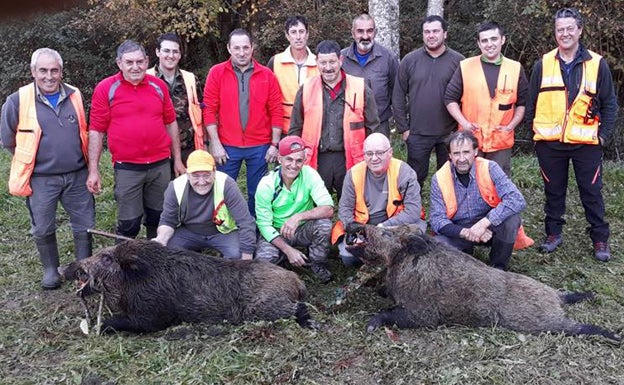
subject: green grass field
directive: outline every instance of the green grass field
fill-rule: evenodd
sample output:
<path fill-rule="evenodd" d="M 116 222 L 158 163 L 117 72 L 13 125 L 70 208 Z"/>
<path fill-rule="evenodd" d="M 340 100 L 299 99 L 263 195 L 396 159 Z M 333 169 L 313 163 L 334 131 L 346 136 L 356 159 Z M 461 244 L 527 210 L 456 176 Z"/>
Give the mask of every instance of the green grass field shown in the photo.
<path fill-rule="evenodd" d="M 560 335 L 525 335 L 496 328 L 471 328 L 455 326 L 415 330 L 382 329 L 368 335 L 364 330 L 369 316 L 391 303 L 376 294 L 374 288 L 364 287 L 352 295 L 347 304 L 338 309 L 330 309 L 339 287 L 345 285 L 355 272 L 342 267 L 338 259 L 332 258 L 330 266 L 337 278 L 328 285 L 319 285 L 311 275 L 302 274 L 308 288 L 312 316 L 322 324 L 319 331 L 303 330 L 292 320 L 250 323 L 241 326 L 223 325 L 182 325 L 154 334 L 97 336 L 82 334 L 78 325 L 83 314 L 72 284 L 66 283 L 60 290 L 45 292 L 40 289 L 41 269 L 34 245 L 28 233 L 30 221 L 23 200 L 5 192 L 10 156 L 4 150 L 0 156 L 0 291 L 0 384 L 389 384 L 624 384 L 623 347 L 597 337 L 567 337 Z M 621 249 L 624 244 L 624 166 L 606 162 L 604 169 L 604 193 L 612 234 L 613 260 L 607 263 L 595 262 L 576 186 L 570 183 L 563 247 L 551 255 L 542 255 L 534 248 L 514 253 L 510 269 L 558 288 L 597 292 L 597 300 L 568 307 L 570 317 L 618 331 L 624 327 L 624 266 Z M 513 161 L 514 179 L 530 204 L 523 215 L 526 232 L 539 243 L 542 238 L 543 194 L 536 161 L 531 155 L 517 155 Z M 113 231 L 115 220 L 110 157 L 103 158 L 104 193 L 97 197 L 97 223 L 100 230 Z M 71 232 L 66 214 L 59 209 L 58 234 L 63 265 L 73 259 Z M 112 244 L 112 240 L 97 236 L 95 250 Z"/>

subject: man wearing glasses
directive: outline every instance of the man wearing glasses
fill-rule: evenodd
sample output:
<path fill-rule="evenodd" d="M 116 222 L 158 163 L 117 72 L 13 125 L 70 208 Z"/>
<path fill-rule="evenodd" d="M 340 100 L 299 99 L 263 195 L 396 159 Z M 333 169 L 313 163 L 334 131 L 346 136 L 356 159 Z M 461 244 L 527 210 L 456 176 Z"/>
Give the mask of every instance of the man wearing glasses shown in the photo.
<path fill-rule="evenodd" d="M 374 133 L 367 137 L 364 143 L 364 161 L 360 162 L 347 171 L 339 204 L 338 216 L 340 221 L 336 223 L 332 232 L 332 243 L 338 243 L 340 257 L 345 265 L 357 267 L 361 265 L 360 260 L 347 251 L 344 240 L 339 239 L 344 235 L 344 229 L 352 222 L 382 226 L 394 226 L 404 224 L 417 224 L 424 233 L 427 224 L 420 217 L 421 209 L 420 184 L 419 186 L 416 173 L 407 163 L 393 157 L 393 151 L 388 138 L 380 133 Z"/>
<path fill-rule="evenodd" d="M 216 170 L 214 158 L 205 150 L 195 150 L 188 156 L 186 173 L 170 182 L 164 194 L 163 210 L 158 228 L 158 235 L 154 240 L 165 246 L 200 251 L 205 248 L 215 249 L 228 259 L 251 259 L 255 250 L 255 222 L 248 209 L 246 201 L 234 180 L 226 174 Z"/>
<path fill-rule="evenodd" d="M 190 153 L 196 149 L 205 149 L 204 141 L 208 139 L 202 121 L 201 99 L 203 95 L 201 84 L 193 73 L 180 69 L 179 65 L 182 55 L 180 38 L 176 33 L 168 32 L 159 36 L 157 40 L 156 56 L 160 59 L 155 66 L 147 70 L 147 74 L 158 77 L 166 83 L 175 109 L 179 133 L 182 160 L 185 165 Z"/>
<path fill-rule="evenodd" d="M 589 234 L 594 246 L 594 257 L 600 261 L 608 261 L 611 256 L 608 241 L 610 235 L 608 222 L 604 219 L 605 207 L 602 195 L 602 148 L 612 136 L 618 108 L 611 72 L 604 58 L 584 47 L 580 40 L 583 29 L 583 19 L 577 9 L 564 7 L 555 14 L 554 27 L 558 47 L 547 53 L 535 63 L 530 81 L 526 115 L 526 122 L 533 127 L 535 149 L 544 183 L 546 201 L 544 206 L 546 239 L 540 247 L 542 252 L 551 253 L 562 244 L 562 228 L 565 223 L 564 215 L 570 160 L 574 168 L 576 181 L 586 218 L 590 225 Z"/>

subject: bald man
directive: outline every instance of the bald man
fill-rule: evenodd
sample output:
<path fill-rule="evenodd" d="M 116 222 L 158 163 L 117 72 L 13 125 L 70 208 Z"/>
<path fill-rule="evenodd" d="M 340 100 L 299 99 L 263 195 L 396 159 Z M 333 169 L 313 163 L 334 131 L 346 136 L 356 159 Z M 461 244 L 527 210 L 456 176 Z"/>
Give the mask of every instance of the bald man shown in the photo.
<path fill-rule="evenodd" d="M 373 133 L 367 137 L 364 143 L 364 160 L 353 166 L 346 174 L 340 199 L 338 215 L 340 220 L 334 227 L 332 234 L 332 243 L 339 242 L 340 257 L 345 265 L 357 267 L 361 264 L 360 260 L 352 255 L 346 250 L 344 240 L 339 239 L 344 235 L 344 230 L 350 223 L 355 222 L 380 226 L 393 226 L 403 224 L 417 224 L 424 232 L 427 224 L 420 218 L 421 206 L 420 187 L 418 183 L 416 172 L 406 163 L 393 157 L 393 151 L 389 139 L 381 133 Z"/>

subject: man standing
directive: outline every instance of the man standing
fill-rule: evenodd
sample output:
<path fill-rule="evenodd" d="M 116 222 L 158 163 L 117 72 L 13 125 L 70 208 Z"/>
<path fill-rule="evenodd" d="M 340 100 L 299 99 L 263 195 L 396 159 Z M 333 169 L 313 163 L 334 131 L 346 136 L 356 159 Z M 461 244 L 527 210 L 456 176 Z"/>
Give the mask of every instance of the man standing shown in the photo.
<path fill-rule="evenodd" d="M 210 141 L 210 151 L 216 161 L 218 169 L 236 180 L 244 160 L 246 165 L 249 211 L 255 216 L 254 198 L 258 182 L 268 170 L 267 162 L 276 162 L 278 152 L 277 147 L 281 135 L 283 120 L 282 98 L 278 82 L 273 73 L 252 58 L 254 48 L 249 33 L 242 29 L 236 29 L 230 33 L 227 48 L 232 58 L 212 67 L 209 71 L 204 89 L 204 118 Z"/>
<path fill-rule="evenodd" d="M 490 245 L 490 265 L 496 268 L 506 270 L 511 256 L 521 223 L 520 213 L 527 205 L 521 193 L 496 162 L 491 161 L 478 157 L 478 143 L 471 131 L 459 131 L 450 135 L 448 142 L 450 160 L 436 172 L 431 181 L 430 225 L 437 234 L 438 239 L 471 255 L 475 245 Z"/>
<path fill-rule="evenodd" d="M 352 44 L 341 51 L 344 58 L 342 69 L 348 74 L 364 78 L 369 82 L 375 97 L 380 123 L 378 131 L 390 138 L 389 119 L 392 115 L 392 97 L 394 84 L 399 65 L 398 57 L 389 50 L 379 44 L 375 44 L 376 29 L 374 19 L 368 14 L 364 13 L 353 19 L 351 32 L 354 40 Z"/>
<path fill-rule="evenodd" d="M 209 153 L 203 150 L 196 150 L 190 154 L 187 163 L 187 173 L 180 176 L 169 183 L 164 196 L 163 210 L 158 229 L 158 235 L 154 240 L 165 246 L 182 248 L 199 251 L 205 248 L 217 249 L 226 259 L 252 259 L 255 248 L 255 223 L 248 210 L 247 204 L 235 181 L 226 174 L 216 170 L 214 159 Z"/>
<path fill-rule="evenodd" d="M 408 153 L 407 162 L 417 173 L 419 183 L 422 187 L 429 171 L 429 160 L 431 152 L 435 147 L 438 169 L 449 159 L 445 141 L 449 134 L 456 128 L 456 124 L 444 105 L 444 94 L 449 81 L 464 56 L 445 46 L 448 24 L 442 17 L 435 15 L 425 17 L 421 24 L 424 46 L 411 52 L 404 57 L 399 66 L 399 71 L 393 94 L 393 104 L 394 118 L 406 144 Z"/>
<path fill-rule="evenodd" d="M 255 258 L 267 260 L 273 263 L 281 263 L 284 254 L 292 266 L 308 265 L 321 282 L 326 283 L 332 279 L 332 273 L 328 270 L 327 259 L 332 217 L 334 212 L 332 199 L 318 173 L 310 167 L 304 164 L 306 159 L 306 148 L 302 138 L 295 136 L 288 136 L 280 141 L 278 161 L 280 166 L 261 179 L 257 193 L 256 206 L 257 218 L 256 222 L 260 233 Z M 308 248 L 308 257 L 300 251 L 294 246 L 303 246 Z"/>
<path fill-rule="evenodd" d="M 144 47 L 135 41 L 126 40 L 118 47 L 116 61 L 120 72 L 101 81 L 94 90 L 90 115 L 89 140 L 89 176 L 86 185 L 93 194 L 101 193 L 101 179 L 98 168 L 103 146 L 104 133 L 108 138 L 108 147 L 111 152 L 115 177 L 114 193 L 117 204 L 117 234 L 133 238 L 139 233 L 142 219 L 145 223 L 147 238 L 155 238 L 163 203 L 163 194 L 171 178 L 170 160 L 172 156 L 176 176 L 186 172 L 180 156 L 180 146 L 175 111 L 166 85 L 162 80 L 147 74 L 148 60 Z"/>
<path fill-rule="evenodd" d="M 562 242 L 562 228 L 564 224 L 565 203 L 570 159 L 574 168 L 576 181 L 586 218 L 590 225 L 589 234 L 594 246 L 594 256 L 597 260 L 606 261 L 610 260 L 609 235 L 609 224 L 604 220 L 605 207 L 602 195 L 602 148 L 612 135 L 618 108 L 611 72 L 604 58 L 584 47 L 579 41 L 583 30 L 583 19 L 577 9 L 563 8 L 556 12 L 554 20 L 555 34 L 558 47 L 547 53 L 535 63 L 531 77 L 525 121 L 533 127 L 536 152 L 544 182 L 546 201 L 544 206 L 546 239 L 541 246 L 542 252 L 552 253 Z"/>
<path fill-rule="evenodd" d="M 278 80 L 282 94 L 282 104 L 284 111 L 284 117 L 282 133 L 285 136 L 289 130 L 293 103 L 297 92 L 299 88 L 307 78 L 314 76 L 318 74 L 318 70 L 316 62 L 316 57 L 310 50 L 307 45 L 309 35 L 307 19 L 303 16 L 298 15 L 288 17 L 285 24 L 285 35 L 290 44 L 285 51 L 274 56 L 270 59 L 267 65 L 275 74 Z"/>
<path fill-rule="evenodd" d="M 528 81 L 520 63 L 502 56 L 501 49 L 505 42 L 505 31 L 497 22 L 485 22 L 479 26 L 477 33 L 477 43 L 482 55 L 461 60 L 460 66 L 455 72 L 446 89 L 445 103 L 449 112 L 459 124 L 460 129 L 471 130 L 479 141 L 479 156 L 496 161 L 509 177 L 511 173 L 511 159 L 515 128 L 523 120 L 528 89 Z"/>
<path fill-rule="evenodd" d="M 427 224 L 420 218 L 421 210 L 420 188 L 415 171 L 406 163 L 393 157 L 393 151 L 389 139 L 381 133 L 374 133 L 367 137 L 364 143 L 364 160 L 354 166 L 347 172 L 339 204 L 338 221 L 334 227 L 332 234 L 332 243 L 336 243 L 344 234 L 344 229 L 352 222 L 382 226 L 394 226 L 404 224 L 417 224 L 424 233 Z M 347 251 L 344 241 L 340 241 L 339 246 L 340 257 L 346 266 L 361 266 L 360 260 Z"/>
<path fill-rule="evenodd" d="M 181 151 L 181 157 L 184 165 L 191 152 L 195 149 L 204 149 L 204 141 L 208 138 L 204 134 L 205 128 L 202 122 L 201 98 L 203 94 L 200 84 L 193 73 L 183 70 L 178 67 L 182 54 L 180 37 L 176 34 L 169 32 L 159 36 L 157 40 L 156 56 L 160 59 L 155 66 L 147 70 L 147 74 L 155 76 L 164 81 L 167 85 L 176 113 Z"/>
<path fill-rule="evenodd" d="M 76 260 L 91 256 L 92 248 L 91 235 L 86 231 L 95 225 L 95 211 L 93 195 L 86 190 L 87 170 L 87 151 L 88 141 L 87 126 L 81 93 L 75 88 L 62 82 L 63 62 L 59 53 L 49 48 L 39 48 L 32 55 L 30 66 L 34 82 L 22 87 L 8 97 L 1 110 L 0 132 L 3 145 L 13 156 L 8 184 L 11 195 L 25 197 L 31 220 L 31 231 L 45 272 L 41 284 L 44 289 L 57 289 L 62 282 L 58 273 L 59 257 L 56 235 L 56 213 L 59 200 L 69 216 L 73 233 Z"/>
<path fill-rule="evenodd" d="M 342 68 L 343 59 L 338 42 L 326 40 L 319 43 L 316 50 L 318 67 L 321 74 L 307 80 L 297 93 L 294 104 L 289 135 L 300 135 L 311 151 L 305 161 L 320 174 L 328 190 L 340 196 L 346 170 L 363 159 L 363 143 L 367 134 L 378 130 L 379 122 L 375 101 L 372 91 L 363 78 L 347 75 Z"/>

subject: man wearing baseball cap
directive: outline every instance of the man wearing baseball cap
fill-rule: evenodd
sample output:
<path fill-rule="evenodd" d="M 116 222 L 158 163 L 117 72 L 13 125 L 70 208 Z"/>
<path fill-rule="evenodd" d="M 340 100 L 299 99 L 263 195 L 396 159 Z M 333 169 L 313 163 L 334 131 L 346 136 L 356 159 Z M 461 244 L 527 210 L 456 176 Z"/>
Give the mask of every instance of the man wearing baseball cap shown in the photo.
<path fill-rule="evenodd" d="M 333 212 L 333 201 L 318 172 L 309 166 L 304 165 L 308 149 L 301 138 L 297 136 L 287 136 L 279 142 L 278 167 L 260 180 L 256 193 L 256 223 L 260 232 L 256 252 L 256 258 L 266 260 L 278 264 L 284 261 L 284 256 L 292 266 L 309 266 L 322 283 L 328 283 L 333 277 L 328 269 L 327 257 Z M 307 256 L 294 246 L 301 246 L 309 248 Z"/>
<path fill-rule="evenodd" d="M 214 158 L 205 150 L 194 150 L 187 159 L 187 173 L 180 176 L 169 183 L 164 195 L 163 209 L 155 240 L 165 246 L 200 251 L 206 248 L 215 249 L 228 259 L 252 259 L 255 248 L 255 223 L 249 212 L 247 203 L 234 180 L 226 174 L 216 170 Z"/>

